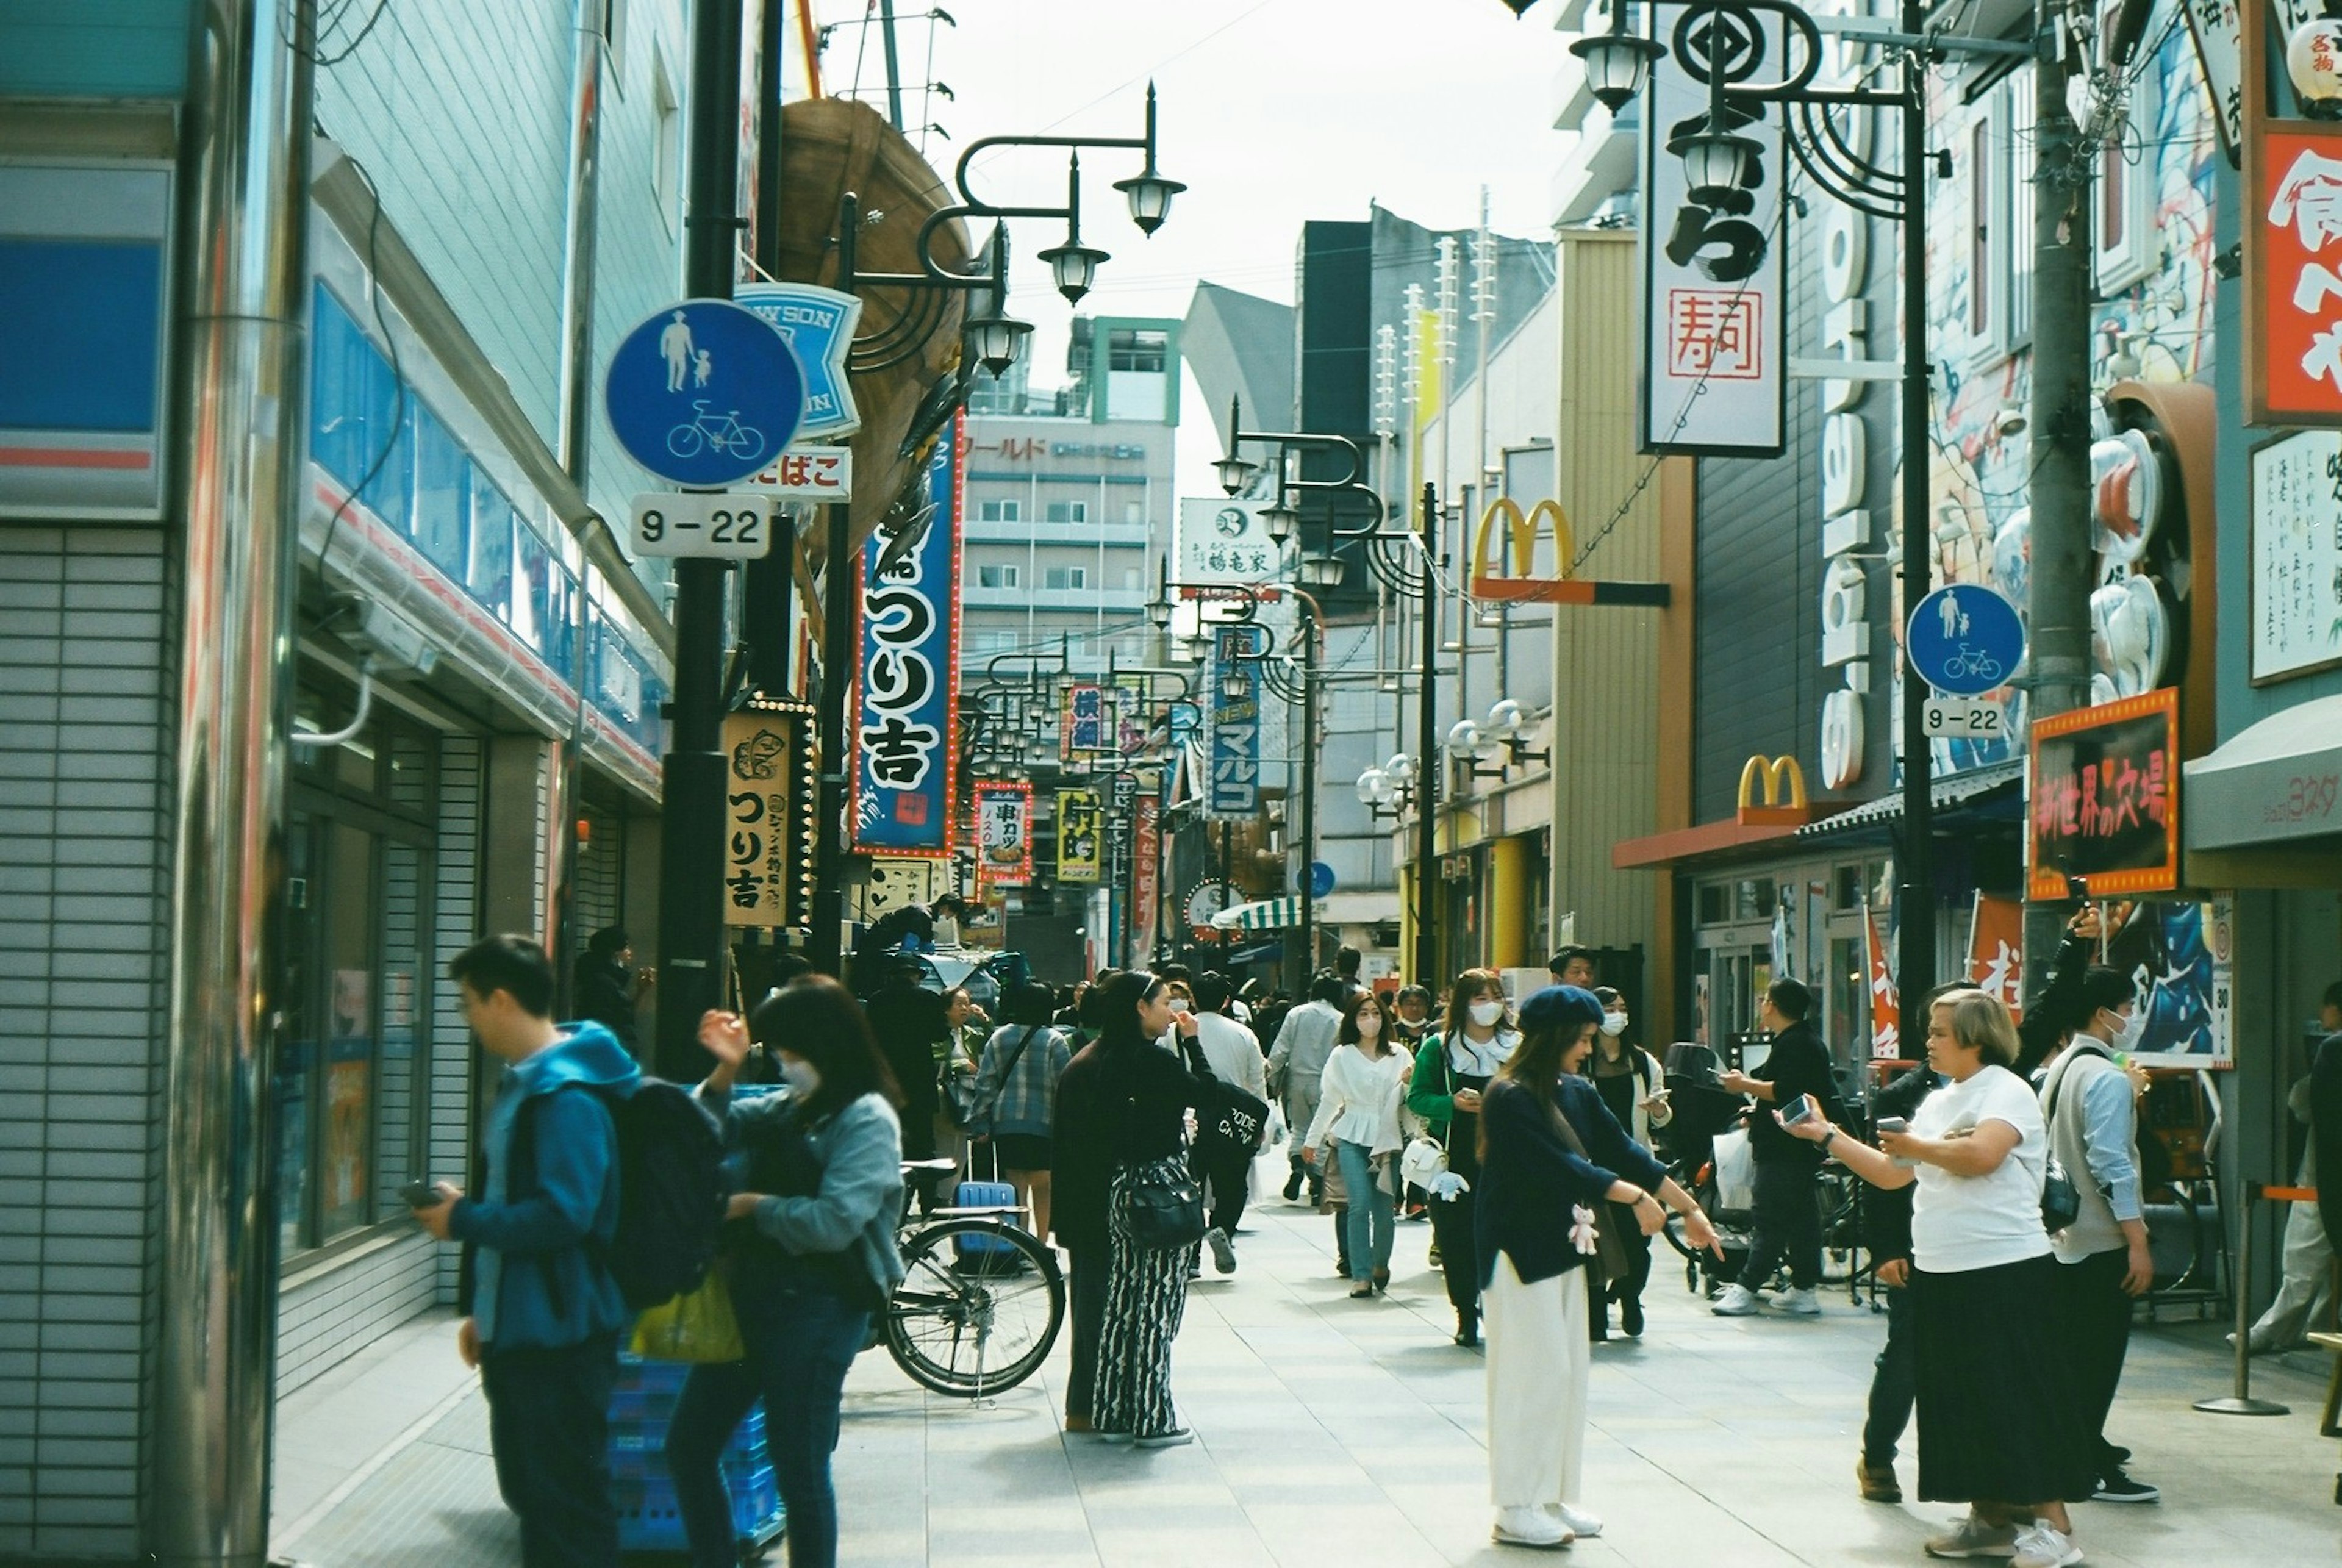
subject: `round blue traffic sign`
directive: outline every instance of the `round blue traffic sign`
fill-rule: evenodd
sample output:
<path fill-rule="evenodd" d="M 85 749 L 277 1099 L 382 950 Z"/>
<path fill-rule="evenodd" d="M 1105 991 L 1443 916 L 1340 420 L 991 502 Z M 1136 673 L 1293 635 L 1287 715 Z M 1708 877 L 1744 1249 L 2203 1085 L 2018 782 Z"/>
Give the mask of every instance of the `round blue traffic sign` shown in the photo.
<path fill-rule="evenodd" d="M 1310 863 L 1307 880 L 1309 896 L 1316 900 L 1329 896 L 1336 884 L 1336 874 L 1332 866 L 1321 860 Z"/>
<path fill-rule="evenodd" d="M 790 343 L 766 319 L 726 299 L 688 299 L 654 313 L 626 335 L 611 359 L 605 385 L 606 414 L 620 445 L 646 470 L 681 487 L 714 488 L 737 482 L 768 467 L 793 439 L 804 411 L 804 375 Z"/>
<path fill-rule="evenodd" d="M 1906 644 L 1912 668 L 1937 692 L 1954 696 L 1979 696 L 2007 683 L 2025 657 L 2027 635 L 2014 604 L 1997 591 L 1981 584 L 1957 584 L 1936 590 L 1918 602 L 1906 626 Z"/>

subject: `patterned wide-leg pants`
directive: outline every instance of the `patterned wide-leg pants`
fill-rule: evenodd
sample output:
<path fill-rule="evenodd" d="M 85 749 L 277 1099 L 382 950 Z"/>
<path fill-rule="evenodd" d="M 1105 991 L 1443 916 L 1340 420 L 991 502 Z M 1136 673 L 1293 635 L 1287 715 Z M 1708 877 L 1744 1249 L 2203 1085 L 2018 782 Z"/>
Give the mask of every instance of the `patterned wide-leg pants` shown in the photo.
<path fill-rule="evenodd" d="M 1160 1250 L 1140 1249 L 1130 1243 L 1123 1219 L 1129 1183 L 1163 1167 L 1184 1173 L 1186 1157 L 1180 1155 L 1116 1171 L 1109 1199 L 1111 1232 L 1107 1293 L 1096 1363 L 1096 1384 L 1091 1416 L 1096 1430 L 1144 1438 L 1166 1434 L 1179 1427 L 1170 1389 L 1170 1350 L 1184 1313 L 1191 1247 Z"/>

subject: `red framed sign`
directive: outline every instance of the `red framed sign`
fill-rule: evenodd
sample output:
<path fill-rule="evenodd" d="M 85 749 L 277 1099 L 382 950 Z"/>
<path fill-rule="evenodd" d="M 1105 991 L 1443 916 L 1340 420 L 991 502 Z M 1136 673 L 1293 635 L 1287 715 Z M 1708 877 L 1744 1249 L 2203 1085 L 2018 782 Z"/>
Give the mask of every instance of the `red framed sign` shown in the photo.
<path fill-rule="evenodd" d="M 2331 43 L 2295 14 L 2300 7 L 2270 0 L 2240 0 L 2245 145 L 2241 221 L 2245 300 L 2244 368 L 2249 424 L 2342 428 L 2342 121 L 2305 117 L 2286 68 L 2288 39 L 2331 49 Z"/>
<path fill-rule="evenodd" d="M 2054 900 L 2068 897 L 2068 878 L 2080 879 L 2090 897 L 2174 890 L 2178 886 L 2180 855 L 2178 690 L 2164 689 L 2036 721 L 2030 726 L 2031 770 L 2028 834 L 2028 894 L 2035 899 Z"/>
<path fill-rule="evenodd" d="M 1031 883 L 1033 869 L 1033 787 L 1028 781 L 981 781 L 973 791 L 980 882 L 989 885 L 1024 885 Z"/>

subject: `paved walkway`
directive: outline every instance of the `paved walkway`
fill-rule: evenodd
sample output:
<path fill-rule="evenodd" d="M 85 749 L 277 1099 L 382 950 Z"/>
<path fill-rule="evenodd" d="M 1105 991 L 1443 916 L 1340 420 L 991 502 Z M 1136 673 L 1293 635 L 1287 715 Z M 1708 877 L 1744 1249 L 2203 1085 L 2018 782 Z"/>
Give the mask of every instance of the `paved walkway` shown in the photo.
<path fill-rule="evenodd" d="M 1290 1565 L 1521 1563 L 1527 1554 L 1488 1544 L 1483 1361 L 1448 1343 L 1452 1324 L 1436 1274 L 1424 1265 L 1428 1227 L 1402 1224 L 1390 1296 L 1353 1303 L 1332 1273 L 1330 1220 L 1272 1198 L 1248 1214 L 1236 1277 L 1198 1282 L 1176 1346 L 1175 1388 L 1197 1444 L 1144 1453 L 1061 1433 L 1064 1344 L 1036 1381 L 980 1407 L 924 1393 L 876 1352 L 856 1363 L 836 1465 L 848 1565 Z M 1585 1503 L 1609 1525 L 1566 1559 L 1583 1565 L 1908 1564 L 1953 1508 L 1863 1504 L 1850 1478 L 1863 1399 L 1884 1321 L 1835 1295 L 1820 1320 L 1717 1320 L 1664 1267 L 1653 1281 L 1646 1339 L 1596 1346 Z M 277 1433 L 277 1553 L 322 1568 L 432 1568 L 516 1561 L 515 1533 L 495 1496 L 481 1397 L 454 1362 L 449 1326 L 436 1319 L 403 1332 L 285 1402 Z M 2079 1539 L 2101 1568 L 2333 1562 L 2342 1547 L 2342 1512 L 2330 1502 L 2341 1450 L 2315 1433 L 2323 1382 L 2293 1365 L 2257 1362 L 2255 1392 L 2293 1406 L 2283 1419 L 2218 1418 L 2192 1412 L 2191 1400 L 2227 1391 L 2217 1326 L 2188 1323 L 2139 1329 L 2110 1435 L 2137 1451 L 2134 1472 L 2166 1489 L 2162 1505 L 2077 1507 Z"/>

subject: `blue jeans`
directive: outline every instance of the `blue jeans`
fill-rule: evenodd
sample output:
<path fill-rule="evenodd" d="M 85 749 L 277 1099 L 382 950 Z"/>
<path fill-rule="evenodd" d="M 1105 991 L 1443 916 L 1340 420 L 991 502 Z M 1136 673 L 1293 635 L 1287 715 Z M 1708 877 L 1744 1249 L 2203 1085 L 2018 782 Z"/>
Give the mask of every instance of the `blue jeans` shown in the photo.
<path fill-rule="evenodd" d="M 734 1568 L 738 1560 L 730 1505 L 718 1465 L 719 1455 L 752 1404 L 764 1400 L 767 1445 L 778 1491 L 786 1509 L 787 1561 L 791 1568 L 832 1568 L 836 1559 L 837 1517 L 830 1466 L 838 1434 L 842 1390 L 847 1369 L 867 1342 L 869 1313 L 819 1288 L 798 1291 L 761 1287 L 736 1290 L 733 1302 L 747 1354 L 741 1361 L 696 1366 L 688 1376 L 670 1424 L 666 1453 L 695 1568 Z"/>
<path fill-rule="evenodd" d="M 1370 1150 L 1365 1145 L 1336 1139 L 1335 1147 L 1347 1196 L 1347 1252 L 1353 1281 L 1366 1282 L 1374 1272 L 1387 1269 L 1393 1247 L 1395 1229 L 1394 1196 L 1378 1183 Z"/>

